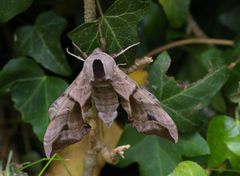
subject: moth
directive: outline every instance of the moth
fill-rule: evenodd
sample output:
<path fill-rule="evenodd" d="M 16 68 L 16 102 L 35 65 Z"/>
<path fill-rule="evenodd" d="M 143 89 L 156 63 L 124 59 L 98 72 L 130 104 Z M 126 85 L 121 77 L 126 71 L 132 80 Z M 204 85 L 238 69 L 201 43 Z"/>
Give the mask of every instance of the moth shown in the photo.
<path fill-rule="evenodd" d="M 119 68 L 114 59 L 109 55 L 97 47 L 85 61 L 81 72 L 77 77 L 65 91 L 49 108 L 50 122 L 44 137 L 44 147 L 46 155 L 50 156 L 68 145 L 79 141 L 90 131 L 91 127 L 87 124 L 88 112 L 93 105 L 95 106 L 99 117 L 106 126 L 110 127 L 114 120 L 118 115 L 117 110 L 118 106 L 122 106 L 127 113 L 130 125 L 135 128 L 138 132 L 148 134 L 153 134 L 165 137 L 170 139 L 175 143 L 178 139 L 178 134 L 176 126 L 174 122 L 168 114 L 162 108 L 158 100 L 149 92 L 145 89 L 139 87 L 135 81 L 133 80 Z"/>

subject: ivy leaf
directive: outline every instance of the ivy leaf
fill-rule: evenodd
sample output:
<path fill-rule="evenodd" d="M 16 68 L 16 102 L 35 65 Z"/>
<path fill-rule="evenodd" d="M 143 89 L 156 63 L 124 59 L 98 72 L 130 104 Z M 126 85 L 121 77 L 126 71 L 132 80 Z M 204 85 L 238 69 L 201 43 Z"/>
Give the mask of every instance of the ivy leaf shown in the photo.
<path fill-rule="evenodd" d="M 171 174 L 167 175 L 170 176 L 208 176 L 206 172 L 201 166 L 194 162 L 190 161 L 184 161 L 179 164 L 178 165 Z"/>
<path fill-rule="evenodd" d="M 222 51 L 215 48 L 210 49 L 206 46 L 196 47 L 197 46 L 186 47 L 187 53 L 188 51 L 188 56 L 184 62 L 183 66 L 182 66 L 180 71 L 177 75 L 178 79 L 189 82 L 197 81 L 203 77 L 207 74 L 209 69 L 210 69 L 214 66 L 215 67 L 220 67 L 226 65 L 226 64 L 222 58 L 226 58 L 222 56 Z M 209 106 L 218 112 L 222 113 L 226 112 L 226 106 L 224 98 L 220 91 L 211 99 L 211 104 L 210 102 Z"/>
<path fill-rule="evenodd" d="M 32 0 L 0 0 L 0 21 L 1 23 L 9 21 L 12 18 L 18 14 L 22 12 L 28 8 L 32 3 Z"/>
<path fill-rule="evenodd" d="M 69 38 L 78 45 L 81 49 L 89 54 L 96 48 L 100 47 L 99 40 L 99 36 L 98 25 L 99 25 L 106 41 L 106 46 L 107 52 L 111 54 L 119 52 L 130 45 L 136 43 L 138 40 L 137 31 L 137 26 L 138 22 L 142 19 L 145 12 L 149 5 L 149 3 L 139 0 L 116 0 L 99 19 L 98 22 L 86 23 L 81 25 L 69 33 Z M 134 52 L 128 51 L 122 55 L 122 61 L 128 64 L 132 62 L 134 58 Z"/>
<path fill-rule="evenodd" d="M 181 135 L 178 143 L 174 144 L 167 140 L 157 136 L 151 135 L 150 136 L 141 134 L 137 132 L 132 128 L 126 127 L 118 145 L 123 145 L 130 144 L 131 148 L 125 152 L 125 160 L 120 160 L 119 167 L 125 167 L 135 162 L 137 162 L 139 166 L 139 171 L 141 176 L 149 176 L 147 175 L 156 176 L 164 176 L 170 173 L 177 165 L 182 160 L 182 156 L 194 156 L 205 155 L 209 154 L 209 150 L 208 146 L 206 142 L 198 133 L 186 135 Z M 197 145 L 202 142 L 204 142 L 200 145 Z"/>
<path fill-rule="evenodd" d="M 45 12 L 40 15 L 33 26 L 25 26 L 17 28 L 15 35 L 14 48 L 17 55 L 24 56 L 30 56 L 47 69 L 61 75 L 65 75 L 65 76 L 70 74 L 70 68 L 66 60 L 66 58 L 60 44 L 60 36 L 66 25 L 66 22 L 64 18 L 58 16 L 52 12 Z"/>
<path fill-rule="evenodd" d="M 187 17 L 189 13 L 189 8 L 191 0 L 158 0 L 161 5 L 162 5 L 165 12 L 169 21 L 171 26 L 176 28 L 181 27 L 184 22 L 185 22 Z"/>
<path fill-rule="evenodd" d="M 36 63 L 31 61 L 30 60 L 23 57 L 21 57 L 19 58 L 11 59 L 0 72 L 0 86 L 1 84 L 0 91 L 0 95 L 1 95 L 10 91 L 13 85 L 18 81 L 25 81 L 30 80 L 36 77 L 40 77 L 44 74 L 41 68 L 40 67 L 36 67 Z"/>
<path fill-rule="evenodd" d="M 240 142 L 240 135 L 236 135 L 238 136 L 230 137 L 229 138 L 225 140 L 225 142 L 229 150 L 233 151 L 232 152 L 240 157 L 240 144 L 239 146 Z"/>
<path fill-rule="evenodd" d="M 43 139 L 44 133 L 48 125 L 49 120 L 48 115 L 48 109 L 51 103 L 64 91 L 67 86 L 66 82 L 59 78 L 46 76 L 38 65 L 33 61 L 29 59 L 23 58 L 19 58 L 10 60 L 4 67 L 0 73 L 0 82 L 3 86 L 5 90 L 11 90 L 12 99 L 16 108 L 20 111 L 22 116 L 23 120 L 31 124 L 35 133 L 41 141 Z"/>
<path fill-rule="evenodd" d="M 177 144 L 178 147 L 182 154 L 183 155 L 189 157 L 194 157 L 203 155 L 207 155 L 210 154 L 210 150 L 207 141 L 198 133 L 190 133 L 192 134 L 187 134 L 181 135 L 181 137 Z"/>
<path fill-rule="evenodd" d="M 155 96 L 159 99 L 163 108 L 167 111 L 177 124 L 179 130 L 183 132 L 189 131 L 195 128 L 198 124 L 195 119 L 193 119 L 191 115 L 198 110 L 199 110 L 209 104 L 209 100 L 217 93 L 227 80 L 228 76 L 226 67 L 222 66 L 215 69 L 209 73 L 203 78 L 195 82 L 188 86 L 182 87 L 172 78 L 166 76 L 166 71 L 168 70 L 171 61 L 169 55 L 165 52 L 159 56 L 151 66 L 149 70 L 149 79 L 150 87 Z"/>
<path fill-rule="evenodd" d="M 125 128 L 124 132 L 120 140 L 119 145 L 130 144 L 131 148 L 125 152 L 125 159 L 120 161 L 118 165 L 120 167 L 125 167 L 135 162 L 137 162 L 139 166 L 139 171 L 141 176 L 165 176 L 171 172 L 181 160 L 181 155 L 178 151 L 174 144 L 169 141 L 153 135 L 149 136 L 137 133 L 133 128 Z"/>
<path fill-rule="evenodd" d="M 211 153 L 209 160 L 209 166 L 211 167 L 215 167 L 219 165 L 227 159 L 230 161 L 233 166 L 233 167 L 237 167 L 239 168 L 240 157 L 233 153 L 232 150 L 235 151 L 233 148 L 232 142 L 236 141 L 235 140 L 234 136 L 235 137 L 239 135 L 239 127 L 233 118 L 226 116 L 217 116 L 213 118 L 213 119 L 210 123 L 208 128 L 207 135 L 207 141 L 210 147 Z"/>
<path fill-rule="evenodd" d="M 239 84 L 238 87 L 238 89 L 230 95 L 229 96 L 230 101 L 234 102 L 232 103 L 237 103 L 239 107 L 240 105 L 240 82 L 237 84 Z"/>

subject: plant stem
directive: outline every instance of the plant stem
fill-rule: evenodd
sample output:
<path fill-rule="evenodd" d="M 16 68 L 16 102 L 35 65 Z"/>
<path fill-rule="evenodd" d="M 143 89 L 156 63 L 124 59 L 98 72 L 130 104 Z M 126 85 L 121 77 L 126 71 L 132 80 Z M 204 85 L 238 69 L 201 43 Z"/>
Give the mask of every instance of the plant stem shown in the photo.
<path fill-rule="evenodd" d="M 186 39 L 175 41 L 171 43 L 167 44 L 153 50 L 146 54 L 148 56 L 153 56 L 157 54 L 162 52 L 162 51 L 170 49 L 181 46 L 193 44 L 209 44 L 218 45 L 233 46 L 234 44 L 235 43 L 231 40 L 222 39 L 208 38 L 189 38 L 191 39 Z"/>
<path fill-rule="evenodd" d="M 24 170 L 25 169 L 33 166 L 45 161 L 50 161 L 48 160 L 52 159 L 52 162 L 54 160 L 55 161 L 61 161 L 65 159 L 61 159 L 53 158 L 55 159 L 50 158 L 43 158 L 34 162 L 25 164 L 24 166 L 20 168 L 20 170 Z"/>
<path fill-rule="evenodd" d="M 96 19 L 96 7 L 95 0 L 84 0 L 84 18 L 85 22 L 90 22 Z"/>
<path fill-rule="evenodd" d="M 54 154 L 49 160 L 43 168 L 38 175 L 39 176 L 41 176 L 45 171 L 50 164 L 55 158 L 57 155 L 58 154 Z"/>
<path fill-rule="evenodd" d="M 90 114 L 88 118 L 88 123 L 91 127 L 91 130 L 89 134 L 89 148 L 86 154 L 83 162 L 84 162 L 83 174 L 81 175 L 86 176 L 92 176 L 93 174 L 98 161 L 97 162 L 97 157 L 100 151 L 98 144 L 100 140 L 99 137 L 100 137 L 99 130 L 98 118 L 96 109 L 94 103 L 92 103 L 93 105 L 91 109 Z"/>
<path fill-rule="evenodd" d="M 10 168 L 11 166 L 10 165 L 12 158 L 13 153 L 14 152 L 10 151 L 8 157 L 6 168 L 6 176 L 11 176 L 11 172 Z"/>

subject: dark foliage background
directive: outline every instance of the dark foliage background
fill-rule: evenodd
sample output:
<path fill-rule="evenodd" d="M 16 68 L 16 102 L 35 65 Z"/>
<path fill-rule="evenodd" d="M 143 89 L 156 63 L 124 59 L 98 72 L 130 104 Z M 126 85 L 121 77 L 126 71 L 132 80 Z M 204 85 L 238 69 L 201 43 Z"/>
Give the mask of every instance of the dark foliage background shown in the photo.
<path fill-rule="evenodd" d="M 106 40 L 106 49 L 108 53 L 115 53 L 138 41 L 142 42 L 139 46 L 124 53 L 116 62 L 121 63 L 126 63 L 126 67 L 131 66 L 135 58 L 143 56 L 155 49 L 180 41 L 194 38 L 198 41 L 203 40 L 202 45 L 192 42 L 188 45 L 181 44 L 177 47 L 171 47 L 166 51 L 157 52 L 153 56 L 154 62 L 132 78 L 140 79 L 148 72 L 148 82 L 145 86 L 160 100 L 162 106 L 171 116 L 178 126 L 180 137 L 177 145 L 159 137 L 142 135 L 127 126 L 123 127 L 123 133 L 118 144 L 131 144 L 131 148 L 117 166 L 106 165 L 102 170 L 102 175 L 136 175 L 147 176 L 206 175 L 233 176 L 240 175 L 240 142 L 239 119 L 240 89 L 239 85 L 240 77 L 240 67 L 239 62 L 240 4 L 239 0 L 148 0 L 144 1 L 132 0 L 100 1 L 104 15 L 97 12 L 97 19 L 89 23 L 84 23 L 84 1 L 78 0 L 0 0 L 0 111 L 0 157 L 3 173 L 14 173 L 23 174 L 21 170 L 22 166 L 12 164 L 6 163 L 13 150 L 12 163 L 35 162 L 45 158 L 42 144 L 43 136 L 49 122 L 47 111 L 50 105 L 74 79 L 82 68 L 82 62 L 66 54 L 65 47 L 73 51 L 72 42 L 76 43 L 81 49 L 89 54 L 95 48 L 100 46 L 98 24 Z M 30 175 L 38 175 L 47 161 L 43 161 L 23 171 Z M 126 119 L 125 114 L 120 112 L 119 119 Z M 213 39 L 225 39 L 216 43 Z M 74 170 L 72 175 L 80 175 Z M 46 171 L 50 176 L 55 174 Z"/>

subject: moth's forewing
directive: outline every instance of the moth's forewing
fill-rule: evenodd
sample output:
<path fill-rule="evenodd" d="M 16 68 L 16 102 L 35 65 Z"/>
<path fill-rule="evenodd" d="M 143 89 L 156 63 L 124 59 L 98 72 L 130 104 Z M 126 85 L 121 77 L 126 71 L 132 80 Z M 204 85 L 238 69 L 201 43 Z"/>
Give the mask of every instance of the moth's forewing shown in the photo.
<path fill-rule="evenodd" d="M 78 76 L 74 81 L 68 88 L 65 92 L 64 94 L 71 99 L 79 104 L 81 112 L 81 118 L 85 121 L 88 115 L 88 112 L 91 107 L 91 102 L 92 86 L 90 81 L 87 75 L 88 74 L 86 69 L 83 68 L 83 69 Z"/>
<path fill-rule="evenodd" d="M 136 82 L 134 81 L 127 75 L 117 67 L 115 67 L 114 72 L 113 80 L 112 81 L 112 85 L 117 94 L 118 94 L 121 105 L 127 113 L 132 126 L 136 128 L 138 132 L 148 134 L 153 134 L 166 137 L 175 142 L 178 140 L 178 134 L 176 126 L 174 122 L 171 118 L 167 113 L 167 112 L 162 109 L 158 100 L 151 93 L 144 89 L 137 86 Z"/>
<path fill-rule="evenodd" d="M 50 156 L 58 151 L 62 149 L 70 144 L 80 141 L 84 135 L 86 135 L 90 130 L 89 125 L 86 124 L 87 113 L 90 107 L 91 97 L 91 85 L 84 75 L 86 73 L 81 72 L 71 85 L 66 89 L 62 96 L 61 96 L 50 106 L 49 110 L 50 120 L 51 120 L 44 137 L 44 147 L 46 155 Z"/>
<path fill-rule="evenodd" d="M 130 96 L 135 92 L 137 88 L 136 82 L 131 79 L 130 77 L 117 67 L 115 67 L 114 72 L 113 80 L 112 81 L 112 85 L 117 94 L 118 94 L 120 101 L 121 106 L 123 107 L 126 112 L 127 112 L 128 116 L 132 116 L 132 114 L 130 104 Z"/>

